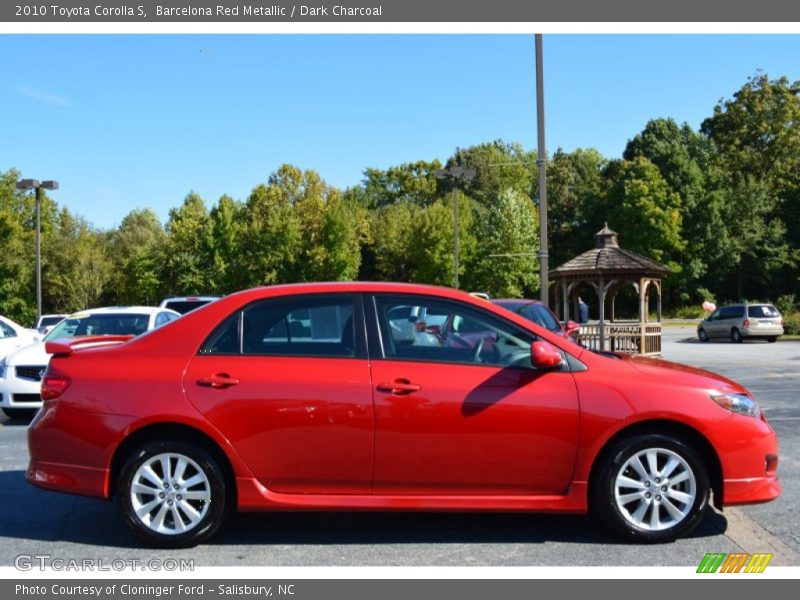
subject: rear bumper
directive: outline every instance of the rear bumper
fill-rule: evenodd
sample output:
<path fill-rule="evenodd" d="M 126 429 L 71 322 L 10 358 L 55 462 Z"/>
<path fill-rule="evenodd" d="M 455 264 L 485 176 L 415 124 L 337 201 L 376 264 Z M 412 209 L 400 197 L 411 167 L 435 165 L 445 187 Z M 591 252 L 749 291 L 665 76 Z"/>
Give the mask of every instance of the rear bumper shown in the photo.
<path fill-rule="evenodd" d="M 36 487 L 50 490 L 104 499 L 106 498 L 105 488 L 108 475 L 107 469 L 86 467 L 43 461 L 39 461 L 32 459 L 29 464 L 26 474 L 26 480 Z"/>
<path fill-rule="evenodd" d="M 743 337 L 767 337 L 780 336 L 784 334 L 784 330 L 782 326 L 770 326 L 766 327 L 755 327 L 743 328 L 741 331 Z"/>

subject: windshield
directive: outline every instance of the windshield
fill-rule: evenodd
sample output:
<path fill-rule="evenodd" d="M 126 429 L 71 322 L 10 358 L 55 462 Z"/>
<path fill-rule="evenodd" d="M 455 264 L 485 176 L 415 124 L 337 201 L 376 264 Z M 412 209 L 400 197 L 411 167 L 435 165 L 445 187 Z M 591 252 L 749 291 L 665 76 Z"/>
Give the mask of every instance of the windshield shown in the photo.
<path fill-rule="evenodd" d="M 93 314 L 79 313 L 66 318 L 57 325 L 44 339 L 48 341 L 81 336 L 108 335 L 138 335 L 147 331 L 150 316 L 147 314 L 115 313 Z"/>

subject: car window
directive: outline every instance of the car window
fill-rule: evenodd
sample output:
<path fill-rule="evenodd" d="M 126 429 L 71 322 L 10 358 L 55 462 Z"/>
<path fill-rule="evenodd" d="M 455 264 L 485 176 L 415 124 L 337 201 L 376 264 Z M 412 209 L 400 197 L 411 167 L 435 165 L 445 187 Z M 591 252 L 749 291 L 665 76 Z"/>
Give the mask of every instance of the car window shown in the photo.
<path fill-rule="evenodd" d="M 211 300 L 201 300 L 176 300 L 167 302 L 164 306 L 164 308 L 168 308 L 181 314 L 185 314 L 209 303 Z"/>
<path fill-rule="evenodd" d="M 38 323 L 38 327 L 49 327 L 58 323 L 64 318 L 60 316 L 51 316 L 49 317 L 42 317 Z"/>
<path fill-rule="evenodd" d="M 127 313 L 113 314 L 77 314 L 63 320 L 45 337 L 46 341 L 82 336 L 109 335 L 138 335 L 147 331 L 150 318 L 149 314 L 131 314 Z"/>
<path fill-rule="evenodd" d="M 532 334 L 522 331 L 484 311 L 455 302 L 444 301 L 423 296 L 401 296 L 377 295 L 376 308 L 386 359 L 432 362 L 447 362 L 499 366 L 515 366 L 530 367 L 530 345 L 536 339 Z M 416 315 L 408 325 L 390 317 L 398 314 Z"/>
<path fill-rule="evenodd" d="M 748 316 L 751 318 L 775 318 L 780 316 L 779 312 L 773 305 L 750 305 L 748 308 Z"/>
<path fill-rule="evenodd" d="M 721 310 L 723 309 L 717 309 L 706 319 L 710 321 L 715 320 L 721 318 Z"/>
<path fill-rule="evenodd" d="M 13 328 L 1 321 L 0 322 L 0 338 L 7 338 L 16 337 L 16 333 Z"/>
<path fill-rule="evenodd" d="M 201 348 L 200 354 L 231 354 L 332 357 L 355 357 L 355 330 L 353 316 L 353 297 L 349 295 L 337 295 L 265 300 L 252 305 L 230 317 L 215 330 Z"/>
<path fill-rule="evenodd" d="M 562 328 L 560 324 L 550 311 L 544 305 L 532 303 L 524 307 L 520 313 L 524 317 L 533 322 L 550 331 L 558 333 L 562 333 Z"/>
<path fill-rule="evenodd" d="M 157 328 L 168 323 L 178 317 L 177 316 L 172 313 L 166 312 L 159 312 L 156 317 L 155 323 L 155 327 Z"/>
<path fill-rule="evenodd" d="M 719 319 L 731 319 L 742 318 L 744 315 L 744 307 L 740 305 L 738 306 L 733 306 L 723 307 L 720 314 Z"/>

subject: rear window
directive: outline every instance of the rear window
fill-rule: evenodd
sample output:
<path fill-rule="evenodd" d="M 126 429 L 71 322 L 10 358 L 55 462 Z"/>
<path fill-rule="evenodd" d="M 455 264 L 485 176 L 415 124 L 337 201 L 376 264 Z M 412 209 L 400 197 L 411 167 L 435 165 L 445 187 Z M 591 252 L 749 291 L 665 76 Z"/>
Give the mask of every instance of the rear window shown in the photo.
<path fill-rule="evenodd" d="M 560 333 L 562 329 L 560 324 L 550 311 L 550 310 L 543 305 L 539 304 L 528 304 L 521 312 L 522 316 L 546 329 L 553 332 Z"/>
<path fill-rule="evenodd" d="M 772 305 L 750 305 L 748 308 L 748 316 L 751 318 L 772 318 L 779 317 L 780 315 L 779 311 Z"/>
<path fill-rule="evenodd" d="M 192 301 L 175 301 L 167 302 L 164 307 L 175 311 L 181 314 L 185 314 L 202 306 L 209 303 L 209 300 L 196 300 Z"/>
<path fill-rule="evenodd" d="M 42 317 L 39 324 L 39 327 L 48 327 L 56 324 L 60 322 L 63 318 L 62 316 L 54 316 L 52 317 Z"/>

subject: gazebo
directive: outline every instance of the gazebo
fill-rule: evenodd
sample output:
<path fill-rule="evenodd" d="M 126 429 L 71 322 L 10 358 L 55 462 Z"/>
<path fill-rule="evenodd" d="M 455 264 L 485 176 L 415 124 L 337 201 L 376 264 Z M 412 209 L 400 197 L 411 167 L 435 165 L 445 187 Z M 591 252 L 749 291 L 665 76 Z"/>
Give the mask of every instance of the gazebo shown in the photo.
<path fill-rule="evenodd" d="M 618 234 L 605 225 L 595 236 L 595 248 L 587 251 L 550 271 L 550 277 L 555 285 L 555 305 L 560 318 L 565 321 L 570 319 L 570 304 L 572 304 L 574 319 L 578 320 L 578 300 L 577 289 L 582 284 L 589 284 L 597 294 L 599 312 L 597 322 L 582 323 L 578 339 L 583 346 L 602 351 L 606 350 L 631 354 L 661 355 L 661 324 L 662 304 L 661 279 L 670 272 L 669 268 L 653 260 L 620 248 L 618 242 Z M 639 297 L 639 321 L 615 321 L 615 298 L 620 289 L 629 284 L 634 287 Z M 655 289 L 657 295 L 656 322 L 649 321 L 649 303 L 651 286 Z M 606 313 L 607 302 L 610 302 L 610 312 Z"/>

